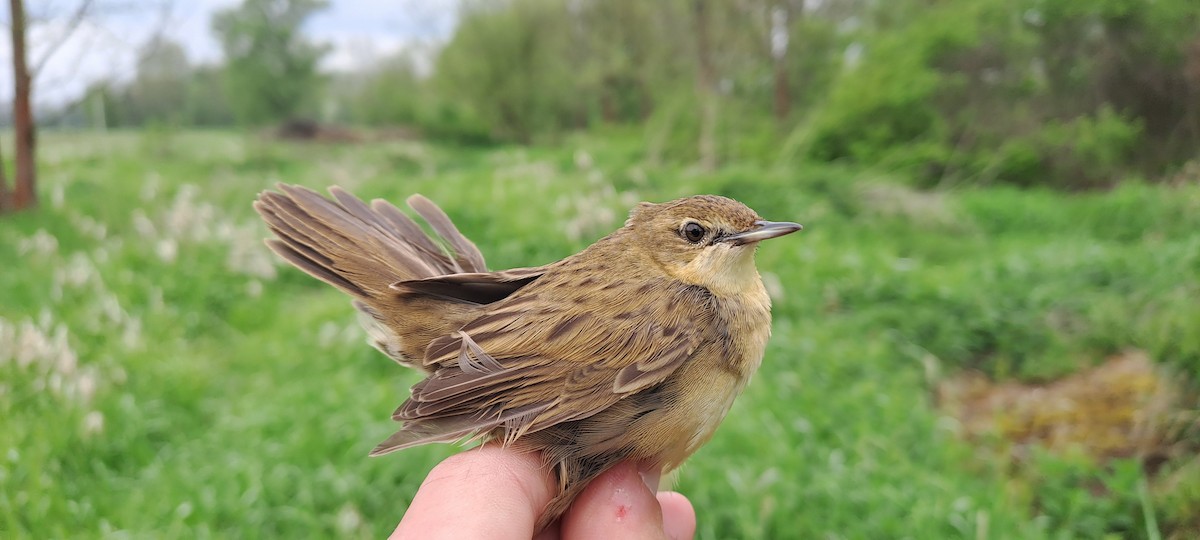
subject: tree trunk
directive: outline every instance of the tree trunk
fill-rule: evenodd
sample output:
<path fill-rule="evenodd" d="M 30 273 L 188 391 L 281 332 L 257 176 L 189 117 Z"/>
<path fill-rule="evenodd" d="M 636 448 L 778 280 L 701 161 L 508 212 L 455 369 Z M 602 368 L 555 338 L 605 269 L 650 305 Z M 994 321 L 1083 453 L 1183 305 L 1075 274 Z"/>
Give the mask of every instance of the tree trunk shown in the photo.
<path fill-rule="evenodd" d="M 36 134 L 31 108 L 31 79 L 27 63 L 25 41 L 26 19 L 24 11 L 23 0 L 10 0 L 14 85 L 13 115 L 15 144 L 15 162 L 14 189 L 10 198 L 10 209 L 19 210 L 34 206 L 36 202 L 35 140 Z"/>
<path fill-rule="evenodd" d="M 713 171 L 717 165 L 716 146 L 716 131 L 718 98 L 716 84 L 716 73 L 713 63 L 711 47 L 709 6 L 707 0 L 693 0 L 693 8 L 695 21 L 697 62 L 698 66 L 696 83 L 698 100 L 700 107 L 700 130 L 698 148 L 701 169 L 707 171 Z"/>

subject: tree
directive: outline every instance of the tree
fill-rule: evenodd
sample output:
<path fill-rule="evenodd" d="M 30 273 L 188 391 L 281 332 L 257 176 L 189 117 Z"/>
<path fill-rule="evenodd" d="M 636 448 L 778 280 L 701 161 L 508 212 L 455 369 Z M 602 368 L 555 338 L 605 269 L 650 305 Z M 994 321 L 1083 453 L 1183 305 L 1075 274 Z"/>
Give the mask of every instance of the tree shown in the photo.
<path fill-rule="evenodd" d="M 701 169 L 708 171 L 714 170 L 717 164 L 716 133 L 718 98 L 716 69 L 714 64 L 711 37 L 711 7 L 707 0 L 693 0 L 692 4 L 694 17 L 697 67 L 696 76 L 696 89 L 700 105 L 700 131 L 698 143 L 698 149 Z"/>
<path fill-rule="evenodd" d="M 787 67 L 787 56 L 790 37 L 790 29 L 792 22 L 792 11 L 788 1 L 782 1 L 770 7 L 770 19 L 769 44 L 773 65 L 774 95 L 773 106 L 776 119 L 782 121 L 786 119 L 791 109 L 791 97 Z"/>
<path fill-rule="evenodd" d="M 37 73 L 49 60 L 57 50 L 70 36 L 89 11 L 91 0 L 82 1 L 66 23 L 66 31 L 59 36 L 58 41 L 51 44 L 31 68 L 28 62 L 26 43 L 28 24 L 23 0 L 10 0 L 10 32 L 12 43 L 14 86 L 13 117 L 15 144 L 15 163 L 14 186 L 11 192 L 7 186 L 7 180 L 0 173 L 0 211 L 15 211 L 33 207 L 36 203 L 36 127 L 31 106 L 33 81 Z M 0 171 L 4 167 L 0 161 Z"/>
<path fill-rule="evenodd" d="M 492 138 L 528 143 L 537 135 L 556 132 L 570 123 L 578 92 L 573 74 L 575 69 L 565 52 L 571 44 L 568 13 L 565 3 L 551 0 L 516 0 L 508 4 L 480 2 L 465 3 L 458 30 L 438 56 L 433 84 L 436 92 L 460 104 L 450 118 L 459 123 L 481 123 Z"/>
<path fill-rule="evenodd" d="M 344 86 L 351 86 L 347 93 L 349 117 L 356 122 L 370 125 L 417 126 L 421 120 L 422 102 L 429 102 L 415 63 L 408 51 L 401 51 L 380 60 L 369 70 L 352 80 L 343 79 Z"/>
<path fill-rule="evenodd" d="M 321 79 L 316 66 L 326 50 L 310 42 L 301 35 L 301 26 L 310 16 L 328 5 L 325 0 L 244 0 L 240 6 L 223 11 L 213 17 L 213 27 L 222 45 L 226 59 L 225 79 L 235 112 L 242 122 L 252 124 L 268 123 L 293 118 L 307 106 L 312 106 Z"/>
<path fill-rule="evenodd" d="M 3 164 L 3 159 L 0 155 L 0 214 L 8 210 L 10 195 L 7 177 Z"/>
<path fill-rule="evenodd" d="M 36 130 L 33 120 L 30 102 L 31 96 L 31 78 L 27 62 L 25 42 L 26 22 L 23 0 L 10 0 L 12 50 L 13 54 L 14 96 L 13 108 L 15 147 L 15 174 L 13 191 L 7 194 L 7 200 L 2 207 L 18 211 L 36 205 L 36 183 L 35 154 Z"/>
<path fill-rule="evenodd" d="M 129 90 L 132 100 L 137 103 L 142 121 L 150 120 L 172 124 L 181 122 L 187 111 L 187 92 L 188 80 L 192 75 L 187 56 L 182 46 L 162 36 L 156 36 L 140 49 L 137 67 L 137 74 Z"/>

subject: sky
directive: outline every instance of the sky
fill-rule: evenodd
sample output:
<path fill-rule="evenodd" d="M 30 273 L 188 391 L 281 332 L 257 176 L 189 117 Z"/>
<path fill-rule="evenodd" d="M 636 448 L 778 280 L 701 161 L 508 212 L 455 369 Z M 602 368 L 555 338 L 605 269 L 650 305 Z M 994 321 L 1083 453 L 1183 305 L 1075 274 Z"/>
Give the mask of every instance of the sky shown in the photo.
<path fill-rule="evenodd" d="M 183 45 L 192 63 L 212 63 L 221 60 L 220 46 L 210 30 L 210 18 L 214 12 L 236 5 L 242 0 L 93 0 L 91 13 L 55 51 L 38 75 L 34 87 L 35 106 L 57 106 L 79 97 L 91 82 L 106 79 L 127 80 L 133 76 L 137 50 L 161 27 L 167 37 Z M 370 64 L 381 56 L 414 45 L 437 43 L 449 37 L 455 26 L 457 0 L 331 0 L 329 8 L 314 15 L 305 25 L 305 33 L 314 41 L 328 44 L 331 48 L 322 65 L 323 70 L 349 70 Z M 29 19 L 39 21 L 26 31 L 30 65 L 46 54 L 52 44 L 60 42 L 70 16 L 83 0 L 26 0 Z M 12 97 L 11 43 L 7 36 L 10 17 L 6 8 L 0 17 L 6 39 L 0 39 L 0 102 L 10 102 Z"/>

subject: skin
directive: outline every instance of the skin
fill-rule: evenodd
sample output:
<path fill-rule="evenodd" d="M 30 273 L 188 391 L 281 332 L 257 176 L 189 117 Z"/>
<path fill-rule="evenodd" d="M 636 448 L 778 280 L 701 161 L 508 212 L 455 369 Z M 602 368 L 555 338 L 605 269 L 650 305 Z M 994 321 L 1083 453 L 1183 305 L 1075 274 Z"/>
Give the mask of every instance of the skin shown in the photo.
<path fill-rule="evenodd" d="M 404 517 L 389 538 L 454 539 L 465 538 L 563 540 L 626 538 L 652 540 L 676 540 L 693 538 L 697 519 L 690 502 L 678 492 L 653 492 L 650 485 L 659 483 L 656 474 L 629 461 L 614 467 L 590 483 L 558 523 L 533 536 L 535 523 L 541 510 L 555 494 L 556 480 L 535 455 L 506 450 L 495 444 L 451 456 L 433 469 L 422 485 Z M 472 512 L 462 512 L 463 507 L 473 508 Z"/>

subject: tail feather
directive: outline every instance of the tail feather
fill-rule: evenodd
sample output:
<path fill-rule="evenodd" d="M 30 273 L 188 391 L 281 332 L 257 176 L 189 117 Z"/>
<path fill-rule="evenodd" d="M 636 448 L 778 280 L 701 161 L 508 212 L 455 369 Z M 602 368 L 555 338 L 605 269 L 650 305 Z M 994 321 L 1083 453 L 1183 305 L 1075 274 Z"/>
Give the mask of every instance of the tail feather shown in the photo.
<path fill-rule="evenodd" d="M 369 293 L 335 272 L 328 270 L 333 262 L 303 245 L 293 245 L 278 239 L 267 239 L 266 244 L 274 252 L 301 270 L 354 296 L 364 298 L 369 297 Z"/>
<path fill-rule="evenodd" d="M 371 204 L 371 209 L 377 214 L 388 221 L 402 236 L 411 240 L 414 246 L 431 254 L 443 255 L 441 249 L 432 242 L 420 227 L 408 216 L 400 211 L 393 205 L 381 199 L 374 199 Z"/>
<path fill-rule="evenodd" d="M 413 195 L 406 200 L 409 206 L 424 218 L 429 225 L 444 239 L 448 242 L 459 266 L 459 272 L 486 272 L 486 267 L 482 255 L 476 246 L 459 232 L 457 228 L 445 213 L 433 202 L 420 195 Z"/>
<path fill-rule="evenodd" d="M 331 188 L 332 201 L 307 188 L 279 184 L 280 193 L 268 192 L 262 193 L 254 205 L 278 239 L 267 241 L 272 250 L 307 273 L 367 302 L 390 294 L 389 286 L 394 282 L 435 277 L 452 273 L 485 271 L 485 263 L 479 250 L 455 228 L 446 215 L 430 201 L 418 196 L 411 199 L 415 210 L 424 217 L 449 248 L 441 248 L 414 222 L 393 206 L 381 200 L 374 201 L 370 206 L 340 188 Z"/>
<path fill-rule="evenodd" d="M 432 242 L 418 225 L 393 206 L 385 201 L 377 200 L 370 206 L 338 186 L 330 187 L 330 192 L 343 210 L 360 220 L 361 222 L 393 242 L 384 244 L 388 247 L 402 247 L 406 254 L 394 255 L 398 262 L 411 263 L 416 260 L 424 265 L 420 268 L 411 268 L 414 274 L 433 272 L 433 276 L 461 272 L 454 266 L 454 260 Z M 386 212 L 390 210 L 390 214 L 383 214 L 380 210 Z M 453 231 L 461 237 L 461 233 Z"/>
<path fill-rule="evenodd" d="M 458 299 L 436 297 L 411 288 L 392 288 L 393 284 L 423 280 L 459 273 L 468 268 L 473 272 L 485 272 L 483 258 L 478 249 L 457 230 L 441 210 L 424 198 L 415 199 L 420 214 L 431 220 L 431 228 L 443 238 L 437 242 L 397 208 L 379 199 L 368 205 L 340 188 L 331 187 L 332 201 L 307 188 L 280 184 L 278 192 L 264 191 L 253 205 L 276 237 L 266 241 L 270 249 L 303 271 L 351 295 L 373 346 L 403 365 L 423 370 L 429 369 L 421 363 L 429 341 L 452 331 L 470 318 L 473 305 Z"/>

